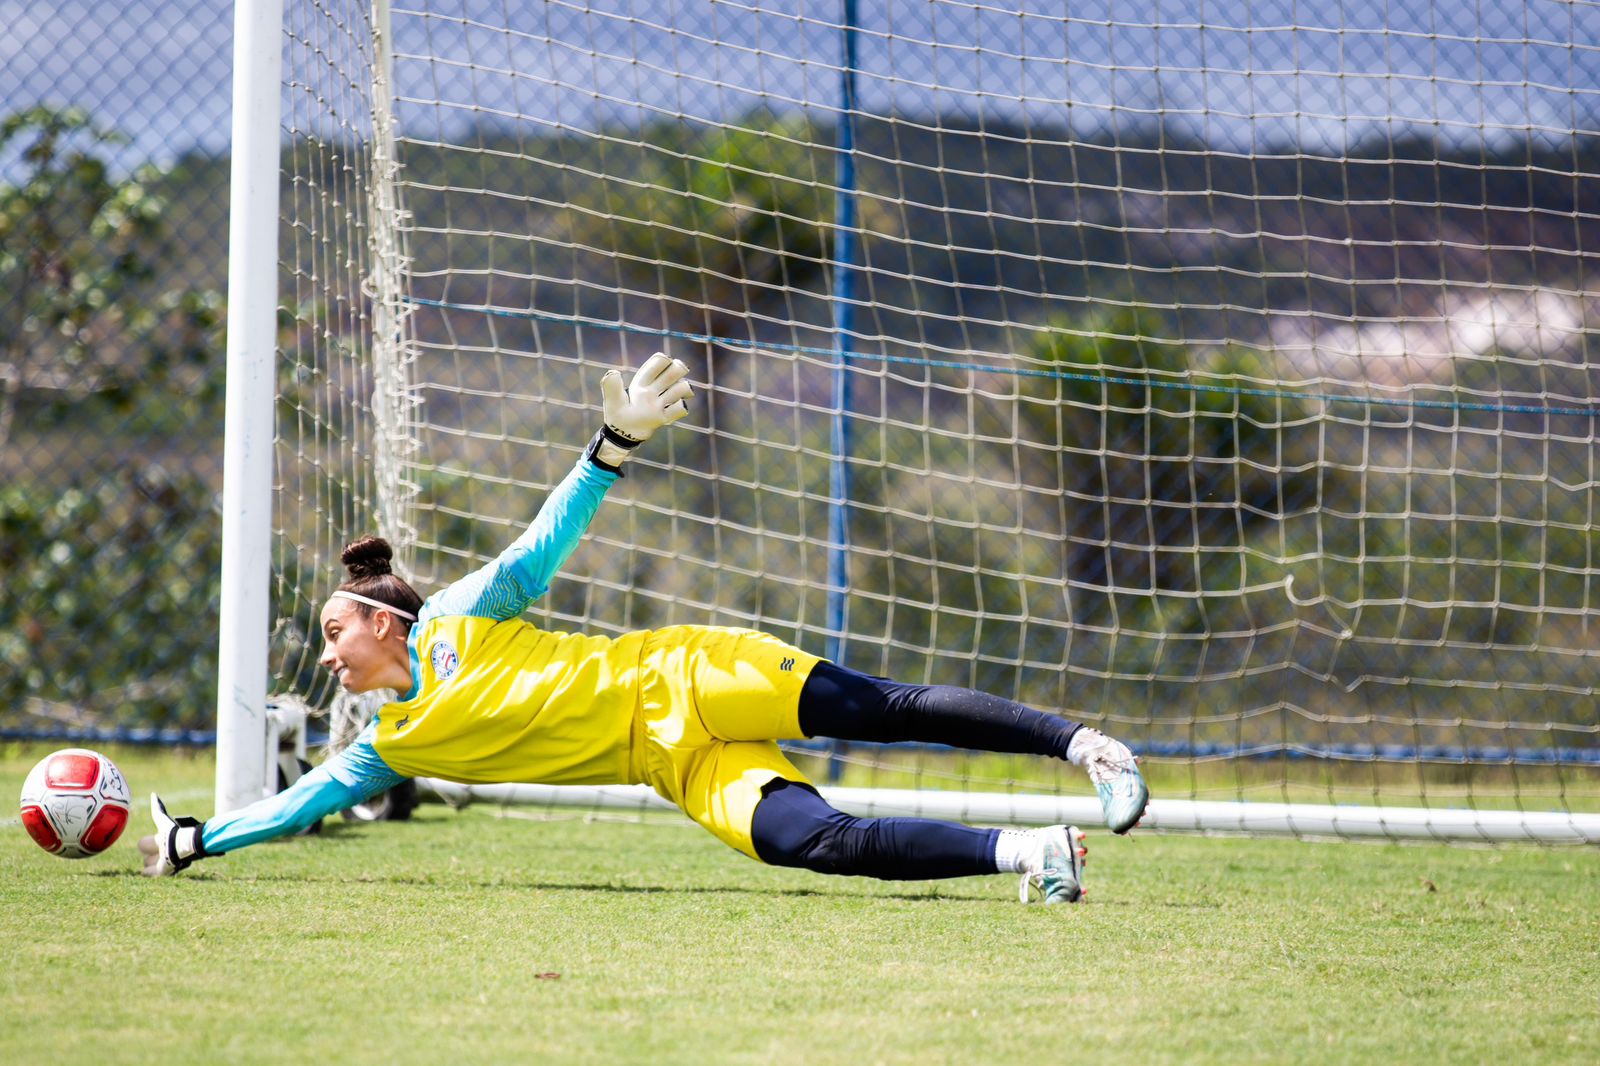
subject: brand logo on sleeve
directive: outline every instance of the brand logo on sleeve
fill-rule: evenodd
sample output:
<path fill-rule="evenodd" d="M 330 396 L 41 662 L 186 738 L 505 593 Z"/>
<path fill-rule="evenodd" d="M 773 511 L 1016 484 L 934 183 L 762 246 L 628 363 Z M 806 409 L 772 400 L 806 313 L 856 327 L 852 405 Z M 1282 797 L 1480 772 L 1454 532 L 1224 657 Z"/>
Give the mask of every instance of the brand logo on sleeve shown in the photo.
<path fill-rule="evenodd" d="M 437 680 L 441 682 L 447 680 L 455 674 L 459 666 L 459 659 L 457 651 L 451 642 L 445 639 L 440 639 L 431 644 L 430 657 L 432 668 Z"/>

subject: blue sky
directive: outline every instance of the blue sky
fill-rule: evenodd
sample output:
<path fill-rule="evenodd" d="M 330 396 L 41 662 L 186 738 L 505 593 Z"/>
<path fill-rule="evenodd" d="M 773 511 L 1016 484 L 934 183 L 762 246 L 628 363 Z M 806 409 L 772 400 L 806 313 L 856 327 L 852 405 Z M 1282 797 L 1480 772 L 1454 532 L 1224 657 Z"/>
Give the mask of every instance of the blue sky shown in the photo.
<path fill-rule="evenodd" d="M 924 0 L 860 0 L 858 92 L 866 110 L 1019 119 L 1095 131 L 1163 114 L 1180 128 L 1220 144 L 1285 144 L 1334 153 L 1389 122 L 1425 126 L 1457 141 L 1525 129 L 1567 130 L 1600 115 L 1600 4 L 1593 0 L 1501 2 L 1354 0 L 1092 0 L 930 4 Z M 471 106 L 573 128 L 671 113 L 713 120 L 763 102 L 831 114 L 839 102 L 837 5 L 826 3 L 738 3 L 704 0 L 602 0 L 593 3 L 486 0 L 397 0 L 395 11 L 401 119 L 411 131 L 458 131 L 479 115 Z M 167 160 L 188 149 L 227 150 L 233 5 L 199 0 L 0 0 L 0 105 L 6 112 L 40 101 L 83 105 L 132 139 L 123 158 Z"/>

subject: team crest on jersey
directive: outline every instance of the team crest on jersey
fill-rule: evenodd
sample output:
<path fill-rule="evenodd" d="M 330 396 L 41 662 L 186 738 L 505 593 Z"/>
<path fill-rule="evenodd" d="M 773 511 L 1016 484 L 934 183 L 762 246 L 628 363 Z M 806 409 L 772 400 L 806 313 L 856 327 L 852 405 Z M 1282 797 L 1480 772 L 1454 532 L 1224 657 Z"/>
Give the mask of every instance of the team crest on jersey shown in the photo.
<path fill-rule="evenodd" d="M 442 682 L 452 677 L 459 667 L 459 659 L 457 651 L 451 642 L 441 638 L 433 643 L 430 650 L 431 664 L 437 680 Z"/>

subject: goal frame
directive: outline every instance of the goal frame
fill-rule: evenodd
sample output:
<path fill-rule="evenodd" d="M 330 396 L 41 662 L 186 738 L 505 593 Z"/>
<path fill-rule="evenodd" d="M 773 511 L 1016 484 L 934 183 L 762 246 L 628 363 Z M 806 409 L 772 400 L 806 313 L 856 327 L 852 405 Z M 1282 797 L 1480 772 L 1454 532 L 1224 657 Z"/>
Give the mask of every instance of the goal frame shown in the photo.
<path fill-rule="evenodd" d="M 268 706 L 273 512 L 273 454 L 283 62 L 284 0 L 240 0 L 236 7 L 229 271 L 221 622 L 218 639 L 216 811 L 236 810 L 269 793 L 273 783 L 272 724 Z M 1470 841 L 1600 842 L 1600 816 L 1563 812 L 1443 810 L 1437 808 L 1179 800 L 1156 797 L 1145 823 L 1148 828 L 1192 831 Z M 1091 798 L 881 790 L 836 790 L 839 804 L 858 813 L 938 815 L 998 824 L 1099 823 L 1098 807 Z M 387 110 L 389 0 L 371 0 L 373 24 L 377 29 L 373 173 L 368 177 L 378 219 L 394 215 L 392 117 Z M 443 782 L 426 782 L 443 798 L 592 806 L 642 806 L 637 790 L 561 789 L 526 785 L 480 786 L 467 792 Z M 404 310 L 388 279 L 373 279 L 374 359 L 395 360 L 403 355 Z M 383 440 L 394 440 L 403 430 L 402 398 L 381 395 L 388 374 L 380 369 L 372 414 L 378 425 L 378 482 L 396 492 Z M 836 289 L 836 410 L 848 410 L 852 293 Z M 848 537 L 849 488 L 846 463 L 839 462 L 830 485 L 830 541 L 842 549 Z M 850 97 L 855 0 L 842 0 L 841 88 Z M 841 175 L 837 227 L 848 236 L 856 230 L 851 179 Z M 829 598 L 839 604 L 847 594 L 845 566 L 829 565 Z M 836 284 L 847 285 L 854 248 L 841 239 Z M 835 440 L 847 431 L 836 413 Z M 849 144 L 840 166 L 849 166 Z M 842 605 L 829 611 L 842 619 Z"/>

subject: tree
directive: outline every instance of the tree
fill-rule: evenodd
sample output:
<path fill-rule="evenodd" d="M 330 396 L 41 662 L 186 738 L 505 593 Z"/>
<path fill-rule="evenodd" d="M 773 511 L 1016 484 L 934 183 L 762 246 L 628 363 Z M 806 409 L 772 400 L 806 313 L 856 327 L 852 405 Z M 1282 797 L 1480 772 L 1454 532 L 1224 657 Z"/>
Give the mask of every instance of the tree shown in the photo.
<path fill-rule="evenodd" d="M 126 413 L 140 389 L 161 388 L 180 366 L 192 369 L 181 392 L 198 402 L 220 388 L 220 375 L 211 372 L 221 301 L 215 293 L 187 287 L 162 288 L 158 267 L 164 256 L 164 219 L 168 205 L 151 190 L 161 175 L 154 167 L 142 167 L 126 180 L 115 180 L 103 155 L 120 137 L 99 127 L 82 109 L 37 106 L 0 120 L 0 153 L 20 144 L 21 181 L 0 187 L 0 359 L 0 445 L 9 440 L 21 401 L 31 392 L 59 410 L 65 405 L 81 418 L 83 400 L 91 397 Z"/>
<path fill-rule="evenodd" d="M 79 109 L 35 107 L 0 120 L 0 151 L 16 150 L 21 177 L 0 187 L 0 434 L 8 470 L 0 501 L 0 695 L 5 707 L 76 727 L 116 725 L 200 725 L 214 704 L 213 656 L 219 546 L 213 491 L 202 478 L 175 461 L 174 441 L 204 442 L 212 425 L 220 433 L 220 298 L 214 292 L 169 280 L 174 257 L 166 242 L 167 202 L 152 191 L 162 175 L 148 167 L 119 180 L 106 159 L 118 138 Z"/>
<path fill-rule="evenodd" d="M 1056 487 L 1081 502 L 1069 510 L 1067 570 L 1072 580 L 1102 593 L 1079 601 L 1091 617 L 1112 608 L 1112 597 L 1152 598 L 1167 594 L 1227 596 L 1248 584 L 1242 547 L 1253 529 L 1315 509 L 1326 473 L 1319 469 L 1315 401 L 1286 394 L 1271 386 L 1279 378 L 1268 353 L 1237 345 L 1202 352 L 1175 340 L 1162 313 L 1131 307 L 1111 314 L 1089 327 L 1044 333 L 1027 355 L 1034 365 L 1052 372 L 1023 386 L 1023 427 L 1036 455 L 1063 453 L 1068 459 L 1033 476 L 1046 479 L 1065 469 L 1067 483 Z"/>
<path fill-rule="evenodd" d="M 691 346 L 678 339 L 657 342 L 690 363 L 693 380 L 703 383 L 696 420 L 710 432 L 678 435 L 673 442 L 673 478 L 639 490 L 692 518 L 683 528 L 758 528 L 763 491 L 719 491 L 718 482 L 729 477 L 762 484 L 777 470 L 792 472 L 792 462 L 761 465 L 763 445 L 793 423 L 782 396 L 770 396 L 771 355 L 755 353 L 746 345 L 807 343 L 806 327 L 819 331 L 809 342 L 822 343 L 831 324 L 826 295 L 832 254 L 833 158 L 819 130 L 803 117 L 752 116 L 740 124 L 701 131 L 681 123 L 662 123 L 643 130 L 628 168 L 594 168 L 606 178 L 571 188 L 561 217 L 576 246 L 598 253 L 577 264 L 577 274 L 602 278 L 600 286 L 637 294 L 627 315 L 637 324 L 708 339 Z M 659 570 L 651 556 L 634 557 L 633 583 L 692 597 L 697 590 L 670 588 L 680 577 Z M 761 603 L 760 580 L 735 576 L 732 568 L 720 578 L 737 588 L 727 594 L 739 603 Z M 827 406 L 831 383 L 824 373 L 795 384 L 814 406 Z M 657 624 L 658 602 L 639 598 L 632 608 L 633 624 Z M 825 480 L 827 470 L 819 462 L 815 474 Z M 727 535 L 722 549 L 735 552 Z"/>

